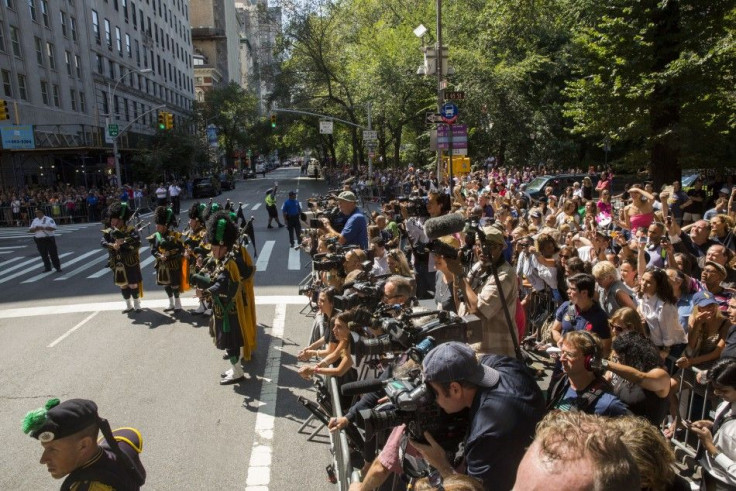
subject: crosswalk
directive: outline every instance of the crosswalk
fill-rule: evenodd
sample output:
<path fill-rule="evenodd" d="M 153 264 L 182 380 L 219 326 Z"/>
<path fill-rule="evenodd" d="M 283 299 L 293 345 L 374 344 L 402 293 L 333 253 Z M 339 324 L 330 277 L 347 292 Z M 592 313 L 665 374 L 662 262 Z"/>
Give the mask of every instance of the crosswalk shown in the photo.
<path fill-rule="evenodd" d="M 0 240 L 9 239 L 25 239 L 32 240 L 32 234 L 29 233 L 27 228 L 21 227 L 14 227 L 10 228 L 0 228 Z M 55 233 L 57 236 L 71 233 L 91 227 L 101 227 L 101 223 L 80 223 L 78 224 L 71 224 L 61 225 L 57 224 L 57 229 Z M 0 255 L 8 252 L 3 252 L 4 248 L 0 247 Z"/>
<path fill-rule="evenodd" d="M 61 282 L 79 278 L 94 280 L 110 275 L 111 271 L 107 265 L 108 257 L 108 252 L 100 248 L 80 253 L 70 252 L 60 252 L 59 256 L 63 272 L 60 274 L 54 271 L 48 272 L 43 271 L 44 266 L 33 245 L 26 246 L 0 247 L 0 253 L 16 254 L 12 257 L 0 257 L 0 286 L 15 280 L 20 284 L 36 283 L 48 278 L 50 281 Z M 289 248 L 286 260 L 273 252 L 277 240 L 267 240 L 259 247 L 257 259 L 255 259 L 257 275 L 272 274 L 278 274 L 283 271 L 286 262 L 286 269 L 292 271 L 300 270 L 310 258 L 302 251 Z M 153 274 L 154 257 L 149 254 L 149 247 L 140 247 L 141 267 L 143 274 Z M 253 255 L 253 251 L 250 246 L 248 251 Z"/>

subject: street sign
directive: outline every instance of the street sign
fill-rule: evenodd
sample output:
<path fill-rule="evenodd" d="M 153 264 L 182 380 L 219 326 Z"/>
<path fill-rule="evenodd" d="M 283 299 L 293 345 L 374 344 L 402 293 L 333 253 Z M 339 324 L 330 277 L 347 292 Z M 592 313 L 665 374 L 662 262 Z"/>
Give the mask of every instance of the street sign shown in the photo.
<path fill-rule="evenodd" d="M 442 116 L 439 114 L 430 111 L 425 113 L 425 120 L 426 124 L 432 124 L 441 123 L 442 121 Z"/>
<path fill-rule="evenodd" d="M 450 130 L 452 133 L 452 144 L 454 152 L 459 149 L 466 149 L 468 144 L 467 131 L 467 125 L 440 125 L 437 129 L 437 149 L 449 149 L 450 137 Z"/>
<path fill-rule="evenodd" d="M 320 134 L 333 134 L 333 121 L 321 121 L 319 122 L 320 126 Z"/>
<path fill-rule="evenodd" d="M 377 146 L 377 142 L 375 141 L 367 141 L 366 144 L 366 146 L 369 150 L 370 151 L 374 150 Z"/>
<path fill-rule="evenodd" d="M 364 130 L 363 133 L 363 140 L 367 142 L 368 141 L 376 141 L 377 139 L 377 131 L 373 130 Z"/>
<path fill-rule="evenodd" d="M 442 108 L 441 115 L 442 119 L 445 123 L 450 124 L 454 123 L 457 119 L 458 115 L 458 107 L 454 103 L 450 102 L 446 102 Z"/>
<path fill-rule="evenodd" d="M 118 136 L 119 129 L 117 124 L 108 124 L 108 132 L 109 136 L 114 137 Z"/>
<path fill-rule="evenodd" d="M 370 150 L 368 154 L 369 158 L 374 158 L 375 156 L 375 152 L 371 151 Z"/>
<path fill-rule="evenodd" d="M 464 92 L 462 91 L 453 91 L 449 92 L 445 92 L 444 96 L 446 100 L 464 100 L 465 96 Z"/>

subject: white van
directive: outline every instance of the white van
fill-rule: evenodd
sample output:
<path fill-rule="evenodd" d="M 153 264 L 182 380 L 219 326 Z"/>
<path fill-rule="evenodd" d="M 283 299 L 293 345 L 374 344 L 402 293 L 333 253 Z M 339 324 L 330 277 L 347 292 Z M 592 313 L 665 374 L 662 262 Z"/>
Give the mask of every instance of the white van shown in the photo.
<path fill-rule="evenodd" d="M 315 179 L 320 177 L 321 168 L 318 160 L 314 159 L 312 159 L 309 163 L 307 169 L 307 176 L 310 177 L 314 177 Z"/>

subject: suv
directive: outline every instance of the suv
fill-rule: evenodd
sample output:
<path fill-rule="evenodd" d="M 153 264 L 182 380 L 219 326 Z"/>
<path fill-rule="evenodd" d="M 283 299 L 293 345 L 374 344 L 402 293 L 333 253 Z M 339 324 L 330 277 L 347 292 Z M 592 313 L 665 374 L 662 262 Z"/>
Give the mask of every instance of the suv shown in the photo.
<path fill-rule="evenodd" d="M 552 175 L 538 176 L 526 185 L 524 195 L 526 202 L 536 201 L 544 195 L 544 189 L 548 186 L 553 187 L 553 193 L 556 197 L 563 193 L 566 187 L 572 186 L 574 182 L 582 182 L 583 178 L 590 177 L 595 187 L 599 179 L 598 175 L 580 174 L 561 174 L 559 175 Z"/>
<path fill-rule="evenodd" d="M 219 180 L 213 177 L 205 177 L 201 178 L 197 178 L 193 180 L 192 197 L 195 198 L 214 197 L 220 194 L 220 184 Z"/>
<path fill-rule="evenodd" d="M 235 189 L 235 182 L 234 177 L 229 174 L 223 173 L 219 175 L 220 189 L 223 190 L 231 190 Z"/>

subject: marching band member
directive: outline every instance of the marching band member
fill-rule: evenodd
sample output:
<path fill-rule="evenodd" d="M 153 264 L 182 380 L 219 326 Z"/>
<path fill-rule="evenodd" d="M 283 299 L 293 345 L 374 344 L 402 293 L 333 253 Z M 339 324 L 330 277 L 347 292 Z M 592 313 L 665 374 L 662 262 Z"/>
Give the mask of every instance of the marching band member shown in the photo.
<path fill-rule="evenodd" d="M 147 238 L 151 246 L 151 253 L 156 259 L 155 268 L 157 273 L 156 278 L 157 285 L 163 285 L 169 299 L 169 306 L 163 311 L 167 312 L 172 311 L 177 312 L 181 310 L 180 292 L 182 284 L 182 262 L 184 247 L 179 232 L 169 229 L 176 226 L 176 217 L 170 208 L 160 206 L 155 209 L 154 216 L 157 232 Z"/>
<path fill-rule="evenodd" d="M 102 247 L 108 249 L 109 255 L 109 266 L 113 273 L 114 284 L 120 286 L 122 295 L 126 303 L 126 307 L 123 313 L 134 311 L 141 312 L 140 297 L 142 293 L 142 276 L 140 262 L 139 248 L 141 244 L 139 233 L 136 227 L 127 224 L 133 213 L 127 202 L 115 202 L 108 207 L 108 219 L 110 227 L 103 230 Z"/>
<path fill-rule="evenodd" d="M 207 209 L 206 205 L 202 203 L 194 203 L 189 211 L 189 226 L 182 236 L 183 242 L 185 247 L 184 258 L 186 262 L 186 267 L 184 273 L 189 279 L 200 270 L 204 265 L 209 254 L 209 246 L 206 240 L 206 232 L 205 221 L 203 214 Z M 202 297 L 198 295 L 199 296 L 200 304 L 196 310 L 190 311 L 193 315 L 199 315 L 204 313 L 208 308 Z"/>

